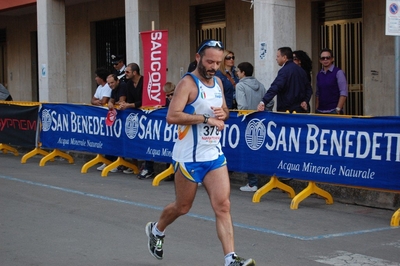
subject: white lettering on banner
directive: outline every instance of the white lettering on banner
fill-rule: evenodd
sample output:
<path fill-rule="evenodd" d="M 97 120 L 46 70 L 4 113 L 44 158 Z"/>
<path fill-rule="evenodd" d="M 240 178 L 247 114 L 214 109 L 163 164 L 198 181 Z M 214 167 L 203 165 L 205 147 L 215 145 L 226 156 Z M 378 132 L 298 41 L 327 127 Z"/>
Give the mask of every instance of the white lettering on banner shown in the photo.
<path fill-rule="evenodd" d="M 64 139 L 60 137 L 57 142 L 57 144 L 60 144 L 64 146 L 67 145 L 69 145 L 69 140 L 68 139 Z"/>
<path fill-rule="evenodd" d="M 160 72 L 162 68 L 161 59 L 162 59 L 161 54 L 162 44 L 157 41 L 162 39 L 162 32 L 151 32 L 151 42 L 152 48 L 151 46 L 150 63 L 150 68 L 151 72 L 148 73 L 149 82 L 147 88 L 147 92 L 149 99 L 154 100 L 160 103 L 161 101 L 161 82 L 162 76 Z"/>
<path fill-rule="evenodd" d="M 297 135 L 295 128 L 291 127 L 290 128 L 288 139 L 286 139 L 286 128 L 282 126 L 277 139 L 276 137 L 272 130 L 272 127 L 276 128 L 277 126 L 276 122 L 270 121 L 267 126 L 267 135 L 270 139 L 270 143 L 267 139 L 265 147 L 270 151 L 275 150 L 279 150 L 286 151 L 293 152 L 291 151 L 299 152 L 300 146 L 300 138 L 301 128 L 298 128 L 298 130 Z"/>
<path fill-rule="evenodd" d="M 319 166 L 313 165 L 313 163 L 308 162 L 310 163 L 303 162 L 303 166 L 302 171 L 307 172 L 320 174 L 335 175 L 337 169 L 331 165 L 329 167 L 325 166 Z"/>
<path fill-rule="evenodd" d="M 51 117 L 53 122 L 53 126 L 50 128 L 54 131 L 68 131 L 69 127 L 68 120 L 68 116 L 67 114 L 61 115 L 62 114 L 57 114 L 57 112 L 53 111 L 51 113 Z"/>
<path fill-rule="evenodd" d="M 163 140 L 168 142 L 171 141 L 176 142 L 176 141 L 178 138 L 178 125 L 174 125 L 166 123 L 166 125 L 164 129 L 164 136 Z"/>
<path fill-rule="evenodd" d="M 336 130 L 321 129 L 315 125 L 307 124 L 308 128 L 306 142 L 306 154 L 313 154 L 333 156 L 342 156 L 350 158 L 364 159 L 369 157 L 372 160 L 382 160 L 383 158 L 387 161 L 395 160 L 396 162 L 400 162 L 400 157 L 399 153 L 400 147 L 400 133 L 386 133 L 376 132 L 370 133 L 363 131 L 348 131 L 340 130 L 340 133 Z M 387 139 L 387 147 L 381 147 L 381 143 L 383 139 Z M 382 154 L 378 154 L 378 150 L 387 149 Z M 392 148 L 392 142 L 395 142 L 394 148 Z M 395 158 L 392 157 L 392 150 L 395 155 Z"/>
<path fill-rule="evenodd" d="M 225 124 L 224 130 L 221 131 L 221 145 L 222 147 L 226 147 L 226 142 L 228 141 L 229 147 L 234 148 L 235 148 L 239 145 L 240 137 L 240 130 L 239 126 L 235 124 L 229 125 L 230 124 Z M 236 133 L 235 136 L 236 136 L 235 140 L 233 134 Z"/>
<path fill-rule="evenodd" d="M 87 140 L 87 145 L 88 147 L 102 149 L 103 145 L 104 144 L 100 141 L 98 142 L 94 142 L 90 140 Z"/>
<path fill-rule="evenodd" d="M 69 139 L 71 140 L 71 145 L 81 146 L 85 147 L 86 145 L 86 141 L 84 140 L 78 140 L 74 138 Z"/>
<path fill-rule="evenodd" d="M 122 123 L 121 119 L 116 119 L 111 127 L 105 126 L 105 117 L 79 115 L 72 111 L 70 114 L 59 114 L 55 111 L 51 111 L 52 124 L 51 129 L 54 131 L 67 132 L 83 134 L 94 135 L 108 136 L 112 137 L 114 136 L 118 138 L 122 135 Z"/>
<path fill-rule="evenodd" d="M 147 117 L 145 116 L 141 116 L 139 120 L 139 127 L 141 131 L 140 130 L 138 136 L 140 139 L 159 140 L 161 139 L 161 127 L 164 121 L 160 120 L 155 120 L 149 119 L 147 122 Z"/>
<path fill-rule="evenodd" d="M 172 157 L 172 151 L 166 148 L 162 148 L 162 156 L 167 157 Z"/>
<path fill-rule="evenodd" d="M 347 177 L 351 177 L 367 179 L 374 179 L 375 172 L 370 169 L 366 170 L 352 169 L 348 169 L 347 166 L 340 166 L 339 173 L 339 175 L 342 175 Z"/>
<path fill-rule="evenodd" d="M 296 172 L 300 171 L 300 164 L 288 163 L 287 163 L 282 160 L 281 159 L 280 163 L 279 163 L 277 168 L 280 169 L 287 170 L 288 174 L 289 173 L 292 171 L 298 171 Z"/>
<path fill-rule="evenodd" d="M 297 163 L 286 162 L 283 160 L 281 160 L 276 168 L 279 169 L 285 170 L 289 173 L 294 172 L 305 172 L 317 174 L 321 174 L 335 176 L 338 168 L 333 166 L 334 165 L 324 166 L 314 165 L 310 162 L 303 162 L 303 166 L 301 169 L 301 165 Z M 339 170 L 338 175 L 343 176 L 357 178 L 370 179 L 374 179 L 375 172 L 370 169 L 366 170 L 348 168 L 347 166 L 339 166 Z"/>
<path fill-rule="evenodd" d="M 160 156 L 161 152 L 159 149 L 153 149 L 150 147 L 148 147 L 146 153 L 147 154 L 149 154 L 153 156 L 153 157 L 158 156 Z"/>

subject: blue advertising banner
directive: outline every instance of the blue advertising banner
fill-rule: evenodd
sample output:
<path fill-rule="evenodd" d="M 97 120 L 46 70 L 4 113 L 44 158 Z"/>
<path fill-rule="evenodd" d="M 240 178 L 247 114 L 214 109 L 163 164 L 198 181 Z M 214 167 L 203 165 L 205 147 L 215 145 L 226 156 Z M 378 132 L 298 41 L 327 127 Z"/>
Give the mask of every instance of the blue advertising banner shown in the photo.
<path fill-rule="evenodd" d="M 118 109 L 116 118 L 112 126 L 107 126 L 105 122 L 108 110 L 104 107 L 70 104 L 43 104 L 40 113 L 40 118 L 42 122 L 41 139 L 42 147 L 47 148 L 56 148 L 62 150 L 71 150 L 89 152 L 99 154 L 105 154 L 145 160 L 153 160 L 159 162 L 171 162 L 173 144 L 177 135 L 176 131 L 177 127 L 172 125 L 168 125 L 165 120 L 167 109 L 163 108 L 152 111 L 145 111 L 133 109 L 122 111 Z"/>
<path fill-rule="evenodd" d="M 231 117 L 227 123 L 222 141 L 230 170 L 237 171 L 273 175 L 304 180 L 392 190 L 400 190 L 400 122 L 400 118 L 394 117 L 349 118 L 338 116 L 257 112 L 241 117 L 231 111 Z"/>
<path fill-rule="evenodd" d="M 373 117 L 369 118 L 302 114 L 293 114 L 266 112 L 255 112 L 244 116 L 233 110 L 222 134 L 221 143 L 228 162 L 228 168 L 233 171 L 272 175 L 312 181 L 391 190 L 400 190 L 400 117 Z M 177 138 L 177 126 L 167 124 L 165 118 L 168 110 L 164 108 L 152 111 L 138 110 L 130 110 L 118 111 L 116 120 L 111 127 L 106 126 L 105 121 L 108 109 L 101 107 L 66 104 L 43 104 L 40 114 L 42 124 L 41 139 L 43 147 L 82 151 L 162 162 L 171 162 L 173 144 Z"/>

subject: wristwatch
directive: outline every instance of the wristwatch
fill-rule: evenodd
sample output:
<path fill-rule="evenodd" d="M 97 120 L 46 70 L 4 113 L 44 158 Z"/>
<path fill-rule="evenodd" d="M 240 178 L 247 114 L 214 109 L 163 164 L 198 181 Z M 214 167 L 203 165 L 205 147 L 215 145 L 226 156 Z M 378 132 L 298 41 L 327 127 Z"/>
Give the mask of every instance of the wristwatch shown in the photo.
<path fill-rule="evenodd" d="M 337 107 L 336 106 L 336 111 L 339 112 L 341 111 L 341 108 Z"/>
<path fill-rule="evenodd" d="M 208 114 L 203 114 L 204 119 L 203 123 L 206 124 L 207 124 L 208 120 L 210 117 L 210 115 Z"/>

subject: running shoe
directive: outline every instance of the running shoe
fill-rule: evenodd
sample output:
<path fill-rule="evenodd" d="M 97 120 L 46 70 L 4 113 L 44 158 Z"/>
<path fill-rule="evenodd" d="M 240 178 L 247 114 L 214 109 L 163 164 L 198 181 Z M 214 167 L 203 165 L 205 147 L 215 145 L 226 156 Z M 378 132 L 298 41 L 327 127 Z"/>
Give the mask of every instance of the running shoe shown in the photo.
<path fill-rule="evenodd" d="M 125 174 L 133 174 L 134 173 L 133 169 L 129 168 L 125 170 L 123 170 L 124 175 Z"/>
<path fill-rule="evenodd" d="M 232 256 L 234 260 L 228 265 L 231 266 L 255 266 L 256 264 L 254 260 L 250 258 L 251 259 L 244 259 L 236 255 L 232 255 Z"/>
<path fill-rule="evenodd" d="M 143 169 L 138 176 L 139 179 L 146 179 L 152 177 L 154 175 L 154 171 L 150 171 L 147 169 Z"/>
<path fill-rule="evenodd" d="M 102 164 L 101 166 L 97 167 L 98 172 L 99 171 L 101 171 L 108 165 L 106 164 Z"/>
<path fill-rule="evenodd" d="M 146 234 L 148 237 L 148 249 L 151 255 L 156 258 L 160 260 L 163 259 L 163 251 L 162 247 L 164 240 L 164 236 L 159 236 L 152 234 L 152 230 L 155 224 L 155 222 L 148 222 L 145 228 Z"/>
<path fill-rule="evenodd" d="M 247 185 L 245 186 L 240 187 L 241 192 L 242 191 L 249 192 L 253 192 L 257 191 L 258 187 L 256 186 L 250 186 L 249 184 L 245 184 Z"/>

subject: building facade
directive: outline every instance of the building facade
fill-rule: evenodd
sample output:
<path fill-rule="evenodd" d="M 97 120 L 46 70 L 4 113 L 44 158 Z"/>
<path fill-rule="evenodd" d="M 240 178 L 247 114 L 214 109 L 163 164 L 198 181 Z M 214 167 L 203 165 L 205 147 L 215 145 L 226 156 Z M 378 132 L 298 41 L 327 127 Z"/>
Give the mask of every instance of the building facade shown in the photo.
<path fill-rule="evenodd" d="M 177 83 L 195 56 L 197 44 L 203 39 L 211 37 L 223 40 L 227 49 L 234 51 L 237 65 L 244 60 L 254 64 L 256 77 L 268 87 L 275 77 L 279 68 L 275 60 L 277 48 L 288 45 L 294 50 L 305 50 L 313 60 L 313 84 L 320 66 L 318 60 L 319 50 L 325 46 L 334 50 L 336 62 L 346 73 L 349 84 L 350 94 L 346 107 L 346 113 L 352 115 L 395 115 L 396 101 L 395 74 L 395 37 L 385 35 L 386 0 L 341 0 L 331 1 L 309 0 L 166 0 L 36 0 L 19 0 L 0 4 L 0 80 L 10 91 L 15 101 L 89 103 L 95 89 L 94 72 L 97 67 L 113 68 L 110 63 L 112 54 L 126 54 L 126 63 L 135 62 L 142 66 L 140 32 L 155 29 L 169 30 L 168 80 Z"/>

